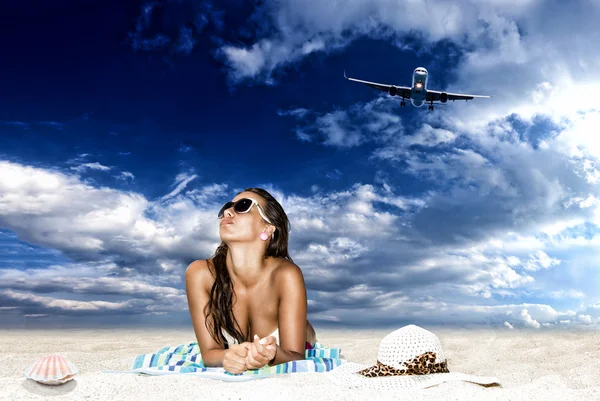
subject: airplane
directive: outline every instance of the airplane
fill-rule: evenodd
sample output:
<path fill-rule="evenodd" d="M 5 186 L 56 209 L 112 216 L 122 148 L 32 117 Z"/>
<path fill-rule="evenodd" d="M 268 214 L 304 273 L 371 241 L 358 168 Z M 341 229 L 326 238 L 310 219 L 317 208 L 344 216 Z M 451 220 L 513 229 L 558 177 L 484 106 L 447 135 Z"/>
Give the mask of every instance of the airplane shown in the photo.
<path fill-rule="evenodd" d="M 460 94 L 436 91 L 427 89 L 428 71 L 423 67 L 418 67 L 413 71 L 412 87 L 398 86 L 378 83 L 361 80 L 347 77 L 344 70 L 344 77 L 351 81 L 362 83 L 388 93 L 392 96 L 402 96 L 402 100 L 400 104 L 402 107 L 406 105 L 405 99 L 409 99 L 414 107 L 420 107 L 426 102 L 430 103 L 428 109 L 433 111 L 434 107 L 434 102 L 438 102 L 445 103 L 449 100 L 471 100 L 474 98 L 491 98 L 491 96 Z"/>

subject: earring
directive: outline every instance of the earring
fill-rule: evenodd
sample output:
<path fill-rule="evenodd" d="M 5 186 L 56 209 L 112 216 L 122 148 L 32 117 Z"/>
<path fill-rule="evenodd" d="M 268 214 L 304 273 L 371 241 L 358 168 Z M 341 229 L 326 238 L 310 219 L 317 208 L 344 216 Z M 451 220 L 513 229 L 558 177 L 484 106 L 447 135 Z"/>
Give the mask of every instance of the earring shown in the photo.
<path fill-rule="evenodd" d="M 269 235 L 268 233 L 264 232 L 263 231 L 260 235 L 260 239 L 264 241 L 266 241 L 268 239 Z"/>

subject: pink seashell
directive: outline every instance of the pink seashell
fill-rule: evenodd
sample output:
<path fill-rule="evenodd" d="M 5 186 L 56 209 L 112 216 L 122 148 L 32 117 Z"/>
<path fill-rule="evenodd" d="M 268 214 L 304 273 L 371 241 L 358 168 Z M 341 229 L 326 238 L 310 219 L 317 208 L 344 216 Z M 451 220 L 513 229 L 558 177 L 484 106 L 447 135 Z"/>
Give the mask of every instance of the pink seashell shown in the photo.
<path fill-rule="evenodd" d="M 51 385 L 56 385 L 65 383 L 73 379 L 78 372 L 78 370 L 75 365 L 61 356 L 53 354 L 39 359 L 24 372 L 26 377 L 40 383 Z"/>

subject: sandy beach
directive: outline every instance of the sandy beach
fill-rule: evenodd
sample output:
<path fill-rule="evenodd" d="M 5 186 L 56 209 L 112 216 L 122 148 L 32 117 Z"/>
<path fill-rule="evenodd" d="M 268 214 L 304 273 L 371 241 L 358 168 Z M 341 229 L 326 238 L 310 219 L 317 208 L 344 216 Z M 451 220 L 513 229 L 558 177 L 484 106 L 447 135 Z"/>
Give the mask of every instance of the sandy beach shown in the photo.
<path fill-rule="evenodd" d="M 248 382 L 233 383 L 191 376 L 150 376 L 127 373 L 110 373 L 104 371 L 128 371 L 135 355 L 153 352 L 162 347 L 194 341 L 192 329 L 159 331 L 155 329 L 121 330 L 0 330 L 0 400 L 156 400 L 179 399 L 226 400 L 304 399 L 319 400 L 364 400 L 368 399 L 425 400 L 600 400 L 600 333 L 591 331 L 555 331 L 429 329 L 436 333 L 443 343 L 450 371 L 497 377 L 502 387 L 485 388 L 472 383 L 458 382 L 446 383 L 416 392 L 384 394 L 369 390 L 350 389 L 337 385 L 326 378 L 324 373 L 303 373 L 277 376 Z M 319 341 L 328 347 L 340 347 L 345 358 L 349 361 L 372 365 L 376 360 L 379 342 L 391 330 L 318 330 Z M 38 357 L 57 352 L 74 363 L 80 371 L 74 380 L 57 387 L 42 385 L 24 378 L 24 372 Z"/>

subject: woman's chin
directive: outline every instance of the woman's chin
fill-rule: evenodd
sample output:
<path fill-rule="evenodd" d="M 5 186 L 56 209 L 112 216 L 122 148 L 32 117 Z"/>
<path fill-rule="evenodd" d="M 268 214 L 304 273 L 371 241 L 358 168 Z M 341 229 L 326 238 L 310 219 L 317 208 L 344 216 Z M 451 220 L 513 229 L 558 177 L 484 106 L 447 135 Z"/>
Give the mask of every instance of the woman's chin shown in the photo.
<path fill-rule="evenodd" d="M 251 238 L 249 236 L 239 235 L 238 235 L 231 233 L 222 232 L 220 235 L 221 241 L 226 243 L 245 242 L 251 242 Z"/>
<path fill-rule="evenodd" d="M 231 230 L 226 227 L 221 227 L 219 231 L 219 234 L 222 241 L 225 241 L 236 236 L 236 235 L 231 232 Z"/>

